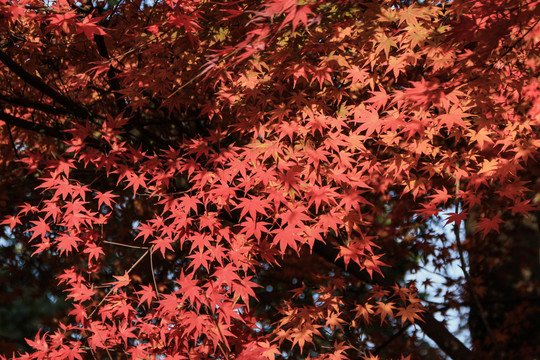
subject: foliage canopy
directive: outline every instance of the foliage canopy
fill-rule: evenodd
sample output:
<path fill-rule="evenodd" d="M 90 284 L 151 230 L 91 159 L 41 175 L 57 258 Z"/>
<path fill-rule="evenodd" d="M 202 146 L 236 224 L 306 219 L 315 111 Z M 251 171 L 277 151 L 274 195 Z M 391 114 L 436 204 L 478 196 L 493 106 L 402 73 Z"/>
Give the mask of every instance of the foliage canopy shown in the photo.
<path fill-rule="evenodd" d="M 429 278 L 422 284 L 404 283 L 404 274 L 418 270 L 428 259 L 439 272 L 467 250 L 470 237 L 488 240 L 509 217 L 525 217 L 536 208 L 539 110 L 539 1 L 511 0 L 399 1 L 305 0 L 232 1 L 172 0 L 145 2 L 135 0 L 83 1 L 0 0 L 0 125 L 3 236 L 15 240 L 55 275 L 46 280 L 54 296 L 68 299 L 69 310 L 28 342 L 32 350 L 17 356 L 21 359 L 246 359 L 303 358 L 334 359 L 417 358 L 436 359 L 442 355 L 416 335 L 423 333 L 452 359 L 496 358 L 461 343 L 434 315 L 482 298 L 481 285 L 467 271 L 446 283 L 471 293 L 446 291 L 441 306 L 422 301 L 423 292 L 433 291 Z M 486 322 L 486 342 L 509 358 L 526 358 L 539 349 L 505 349 L 508 333 L 494 332 Z M 459 229 L 465 221 L 472 228 L 466 240 Z M 436 230 L 441 219 L 451 231 Z"/>

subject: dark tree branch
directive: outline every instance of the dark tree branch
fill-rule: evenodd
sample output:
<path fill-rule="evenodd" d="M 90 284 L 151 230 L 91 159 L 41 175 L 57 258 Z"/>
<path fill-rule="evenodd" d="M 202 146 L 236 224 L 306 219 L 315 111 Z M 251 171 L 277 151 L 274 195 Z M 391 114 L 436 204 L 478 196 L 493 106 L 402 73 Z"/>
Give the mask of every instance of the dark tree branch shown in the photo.
<path fill-rule="evenodd" d="M 23 129 L 31 131 L 64 141 L 70 140 L 71 136 L 67 133 L 61 130 L 63 129 L 58 129 L 37 123 L 32 122 L 6 113 L 0 110 L 0 120 L 5 121 L 9 131 L 9 126 L 14 126 Z M 87 146 L 100 150 L 104 152 L 110 151 L 110 146 L 104 142 L 100 142 L 92 138 L 86 138 Z"/>
<path fill-rule="evenodd" d="M 0 94 L 0 100 L 12 105 L 25 107 L 37 110 L 53 115 L 62 115 L 73 114 L 69 110 L 41 103 L 36 103 L 24 98 L 7 96 L 7 95 Z"/>
<path fill-rule="evenodd" d="M 123 99 L 120 91 L 122 88 L 116 76 L 122 72 L 111 64 L 110 65 L 107 74 L 107 80 L 114 96 L 116 105 L 124 114 L 127 118 L 132 115 L 131 109 L 129 109 L 125 100 Z M 94 34 L 94 41 L 100 56 L 107 60 L 110 60 L 110 55 L 106 46 L 105 39 L 103 35 Z M 143 124 L 138 124 L 140 130 L 162 149 L 166 148 L 170 145 L 160 137 L 155 136 L 152 132 L 144 132 Z M 125 131 L 129 133 L 130 129 L 137 127 L 132 124 L 127 124 L 124 128 Z M 144 92 L 143 92 L 154 104 L 157 107 L 160 103 Z M 154 147 L 147 142 L 141 141 L 145 146 L 147 150 L 152 150 Z M 88 6 L 94 7 L 90 1 Z"/>
<path fill-rule="evenodd" d="M 39 78 L 27 72 L 24 68 L 14 61 L 10 56 L 0 49 L 0 61 L 14 73 L 22 79 L 26 83 L 30 85 L 49 97 L 63 106 L 71 112 L 81 118 L 92 118 L 92 114 L 86 109 L 72 100 L 53 89 Z"/>
<path fill-rule="evenodd" d="M 427 310 L 421 314 L 423 320 L 416 323 L 428 337 L 430 337 L 439 347 L 443 351 L 451 358 L 455 360 L 472 360 L 474 357 L 472 351 L 469 349 L 458 339 L 439 321 L 434 318 L 433 314 Z M 339 251 L 330 244 L 324 244 L 320 242 L 316 242 L 313 248 L 315 253 L 362 281 L 368 283 L 375 283 L 391 289 L 394 285 L 394 281 L 375 272 L 372 279 L 366 271 L 362 271 L 358 265 L 352 262 L 346 267 L 343 258 L 337 259 Z"/>
<path fill-rule="evenodd" d="M 14 140 L 13 137 L 10 124 L 9 122 L 6 122 L 7 129 L 11 145 L 12 145 L 12 148 L 16 157 L 16 158 L 20 160 L 20 156 L 19 154 Z"/>
<path fill-rule="evenodd" d="M 12 126 L 32 131 L 61 140 L 67 140 L 69 136 L 65 133 L 60 130 L 40 124 L 28 121 L 5 113 L 2 110 L 0 113 L 0 120 L 1 120 Z"/>
<path fill-rule="evenodd" d="M 477 307 L 482 321 L 492 343 L 498 354 L 502 354 L 499 348 L 499 345 L 496 339 L 487 319 L 486 313 L 480 301 L 480 299 L 474 287 L 465 259 L 463 246 L 460 237 L 460 227 L 458 222 L 455 222 L 453 230 L 459 256 L 461 268 L 465 278 L 467 287 L 476 307 Z M 456 198 L 459 199 L 460 183 L 459 179 L 457 179 L 455 188 Z M 459 200 L 456 200 L 455 209 L 456 214 L 460 214 L 460 204 Z"/>
<path fill-rule="evenodd" d="M 127 105 L 121 95 L 120 91 L 121 87 L 116 75 L 121 72 L 111 64 L 107 72 L 107 80 L 115 98 L 116 105 L 121 111 L 125 111 Z M 99 54 L 105 59 L 110 60 L 110 56 L 107 49 L 103 35 L 94 34 L 94 41 L 96 44 Z"/>
<path fill-rule="evenodd" d="M 63 106 L 68 114 L 71 114 L 84 119 L 91 119 L 95 117 L 89 110 L 55 90 L 48 85 L 39 78 L 29 73 L 21 66 L 14 61 L 10 56 L 0 49 L 0 61 L 27 84 L 32 86 L 38 90 Z M 13 117 L 10 123 L 15 126 L 38 132 L 64 140 L 66 139 L 65 134 L 61 132 L 55 131 L 51 132 L 53 129 L 21 119 L 16 123 L 12 122 L 19 118 Z M 154 139 L 163 149 L 169 145 L 160 139 Z M 144 145 L 148 150 L 154 148 L 148 142 L 138 138 Z M 128 129 L 125 128 L 127 136 L 132 137 Z M 153 137 L 153 134 L 146 133 L 146 136 Z M 23 100 L 27 104 L 31 103 L 27 100 Z M 1 115 L 11 117 L 8 114 Z"/>
<path fill-rule="evenodd" d="M 373 355 L 377 355 L 387 346 L 403 334 L 404 334 L 407 329 L 412 325 L 409 321 L 405 326 L 401 327 L 398 331 L 389 338 L 376 348 L 374 349 L 372 353 Z"/>

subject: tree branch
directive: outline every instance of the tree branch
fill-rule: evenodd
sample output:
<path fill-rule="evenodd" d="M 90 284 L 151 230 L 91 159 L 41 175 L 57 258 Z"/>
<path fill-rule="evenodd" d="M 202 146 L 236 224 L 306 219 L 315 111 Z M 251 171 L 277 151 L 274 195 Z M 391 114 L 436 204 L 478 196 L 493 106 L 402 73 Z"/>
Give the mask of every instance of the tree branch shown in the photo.
<path fill-rule="evenodd" d="M 111 63 L 107 72 L 107 77 L 109 84 L 114 96 L 116 105 L 121 111 L 125 111 L 127 105 L 121 95 L 120 91 L 121 87 L 116 75 L 122 71 L 116 69 Z M 110 58 L 105 42 L 103 35 L 94 34 L 94 41 L 96 44 L 98 52 L 104 59 L 110 60 Z"/>
<path fill-rule="evenodd" d="M 455 360 L 473 360 L 473 353 L 458 339 L 439 321 L 434 318 L 433 314 L 426 310 L 422 315 L 423 322 L 419 321 L 417 324 L 427 336 L 431 338 L 439 347 L 443 351 L 451 358 Z M 324 244 L 320 242 L 316 242 L 313 248 L 315 253 L 362 281 L 369 283 L 376 283 L 388 288 L 394 286 L 394 281 L 375 272 L 372 279 L 366 271 L 362 271 L 358 265 L 352 262 L 346 267 L 343 258 L 337 259 L 339 251 L 330 244 Z"/>
<path fill-rule="evenodd" d="M 377 355 L 387 346 L 403 334 L 412 324 L 409 322 L 404 326 L 402 327 L 394 334 L 384 342 L 376 348 L 374 350 L 371 355 Z"/>
<path fill-rule="evenodd" d="M 0 110 L 0 120 L 4 121 L 9 126 L 14 126 L 23 129 L 28 130 L 61 140 L 66 141 L 72 137 L 68 133 L 64 132 L 60 129 L 58 129 L 37 123 L 32 122 L 6 113 Z M 86 141 L 88 146 L 105 152 L 110 150 L 110 146 L 103 142 L 99 142 L 95 139 L 89 137 Z"/>
<path fill-rule="evenodd" d="M 40 103 L 36 103 L 24 98 L 8 96 L 6 95 L 0 94 L 0 101 L 3 101 L 11 105 L 20 106 L 37 110 L 53 115 L 63 115 L 72 114 L 69 110 L 45 104 Z"/>
<path fill-rule="evenodd" d="M 479 312 L 481 319 L 491 341 L 498 354 L 501 355 L 502 353 L 487 319 L 485 311 L 480 301 L 480 299 L 473 285 L 464 256 L 464 251 L 460 236 L 460 225 L 455 221 L 453 230 L 459 256 L 461 268 L 465 278 L 468 289 Z M 455 213 L 460 214 L 460 204 L 459 200 L 460 182 L 457 178 L 455 189 L 456 194 L 455 209 Z"/>
<path fill-rule="evenodd" d="M 2 111 L 0 111 L 0 119 L 10 125 L 39 133 L 62 140 L 68 140 L 68 135 L 60 130 L 40 124 L 32 122 L 13 116 Z"/>
<path fill-rule="evenodd" d="M 20 156 L 17 149 L 11 130 L 11 127 L 9 122 L 6 122 L 8 133 L 11 145 L 12 145 L 12 148 L 17 159 L 20 160 Z"/>
<path fill-rule="evenodd" d="M 14 73 L 27 83 L 63 106 L 74 114 L 82 118 L 92 118 L 92 114 L 86 109 L 67 97 L 52 88 L 39 78 L 29 73 L 20 65 L 14 61 L 10 56 L 0 49 L 0 61 Z"/>
<path fill-rule="evenodd" d="M 90 119 L 95 116 L 88 110 L 67 97 L 61 94 L 42 81 L 41 79 L 29 73 L 21 66 L 12 60 L 10 56 L 0 49 L 0 60 L 7 67 L 24 81 L 63 106 L 67 113 L 86 119 Z M 4 113 L 2 120 L 9 121 L 12 125 L 34 131 L 38 132 L 64 140 L 68 139 L 63 132 L 56 131 L 50 131 L 54 129 L 20 119 Z M 143 141 L 150 150 L 153 146 L 148 146 L 148 143 Z M 23 100 L 22 102 L 29 104 L 29 100 Z M 131 134 L 126 130 L 126 135 L 131 136 Z M 160 144 L 165 147 L 169 144 Z M 148 134 L 146 136 L 152 136 Z"/>

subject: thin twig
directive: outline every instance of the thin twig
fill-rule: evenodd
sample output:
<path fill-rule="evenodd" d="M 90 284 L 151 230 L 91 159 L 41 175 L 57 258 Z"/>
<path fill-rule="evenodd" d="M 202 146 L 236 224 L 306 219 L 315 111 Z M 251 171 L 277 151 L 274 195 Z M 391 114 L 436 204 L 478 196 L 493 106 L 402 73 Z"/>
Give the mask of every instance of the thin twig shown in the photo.
<path fill-rule="evenodd" d="M 211 317 L 215 322 L 216 327 L 220 336 L 221 340 L 217 342 L 217 345 L 220 350 L 227 360 L 230 360 L 230 349 L 227 343 L 219 326 L 219 318 L 213 309 L 209 307 L 210 311 L 212 315 L 217 317 L 217 320 L 212 317 Z M 221 346 L 221 341 L 226 346 L 225 350 L 222 345 Z M 198 309 L 196 314 L 200 315 Z M 208 301 L 208 297 L 206 294 L 206 298 Z"/>
<path fill-rule="evenodd" d="M 154 246 L 153 246 L 149 248 L 145 252 L 131 267 L 127 272 L 127 274 L 131 274 L 129 273 L 142 261 L 145 256 L 153 250 Z M 109 291 L 102 299 L 100 302 L 88 317 L 89 318 L 91 318 L 94 314 L 104 302 L 112 292 L 113 291 Z"/>
<path fill-rule="evenodd" d="M 246 46 L 239 48 L 237 48 L 231 52 L 227 54 L 221 58 L 216 60 L 216 64 L 214 66 L 199 72 L 198 74 L 197 74 L 188 81 L 180 86 L 170 94 L 168 95 L 167 99 L 169 99 L 190 84 L 201 77 L 214 68 L 217 68 L 218 66 L 217 62 L 225 60 L 239 52 L 247 48 L 247 44 Z M 271 35 L 266 35 L 260 40 L 266 40 Z M 202 68 L 206 65 L 204 65 L 198 70 L 202 70 Z"/>
<path fill-rule="evenodd" d="M 224 351 L 223 347 L 221 346 L 221 342 L 218 342 L 217 344 L 223 354 L 226 356 L 227 360 L 230 360 L 230 352 L 226 343 L 223 335 L 219 326 L 219 324 L 217 320 L 216 321 L 216 326 L 217 328 L 223 343 L 227 346 L 226 350 Z"/>
<path fill-rule="evenodd" d="M 103 241 L 103 243 L 119 246 L 130 248 L 139 249 L 144 249 L 146 250 L 150 248 L 148 247 L 144 247 L 131 245 L 120 243 L 109 241 Z"/>
<path fill-rule="evenodd" d="M 152 253 L 154 248 L 154 245 L 152 245 L 131 267 L 127 272 L 129 274 L 142 260 L 148 253 Z"/>
<path fill-rule="evenodd" d="M 153 262 L 153 254 L 150 254 L 150 264 L 152 277 L 154 285 L 154 286 L 158 300 L 160 298 L 160 294 L 158 289 L 156 280 L 154 271 Z"/>

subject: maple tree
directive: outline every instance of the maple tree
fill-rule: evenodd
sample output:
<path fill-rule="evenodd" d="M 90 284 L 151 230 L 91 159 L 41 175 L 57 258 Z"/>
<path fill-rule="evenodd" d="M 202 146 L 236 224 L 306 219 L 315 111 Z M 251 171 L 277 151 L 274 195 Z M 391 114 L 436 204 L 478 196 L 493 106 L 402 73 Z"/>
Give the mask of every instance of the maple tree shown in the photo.
<path fill-rule="evenodd" d="M 530 358 L 539 351 L 535 336 L 516 344 L 512 338 L 522 330 L 533 333 L 540 308 L 533 302 L 524 303 L 512 313 L 513 322 L 500 326 L 500 309 L 485 304 L 492 284 L 487 274 L 517 265 L 496 255 L 492 247 L 510 250 L 507 224 L 529 223 L 533 233 L 538 189 L 539 72 L 540 0 L 375 1 L 273 0 L 264 1 L 0 0 L 0 72 L 1 171 L 3 211 L 2 233 L 55 275 L 45 281 L 55 297 L 67 300 L 67 310 L 26 342 L 32 350 L 12 355 L 18 359 L 243 359 L 314 358 L 323 359 L 432 358 Z M 435 314 L 442 315 L 468 306 L 475 321 L 472 345 L 462 343 Z M 513 278 L 517 285 L 506 288 L 517 297 L 538 296 L 538 257 L 529 257 Z M 436 286 L 431 279 L 411 284 L 404 279 L 429 263 L 438 272 L 458 261 L 463 272 Z M 436 291 L 445 302 L 436 304 L 427 297 Z M 526 246 L 538 252 L 537 236 Z"/>

